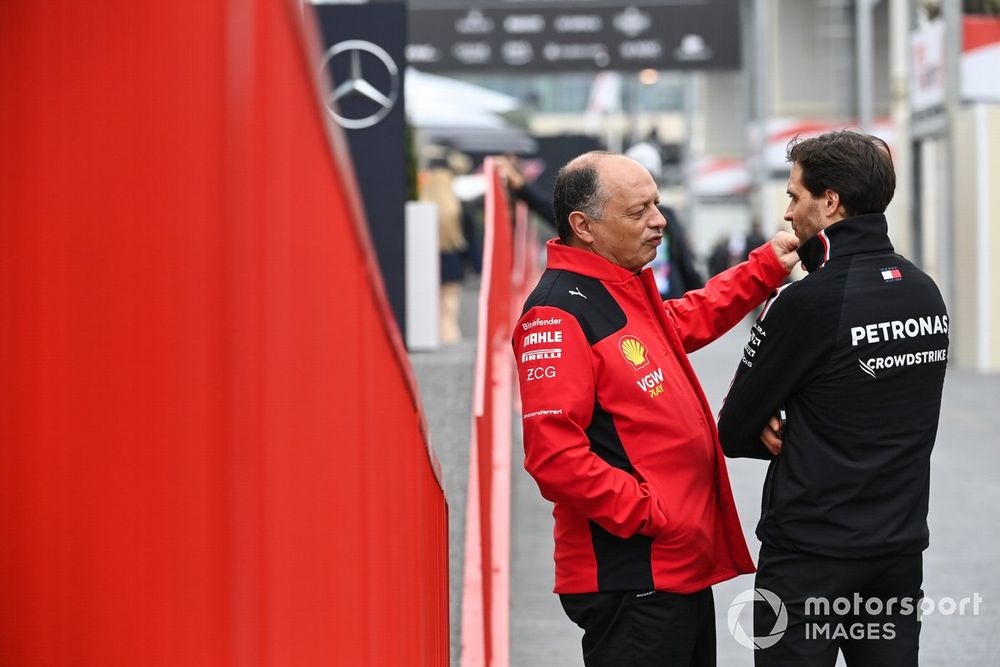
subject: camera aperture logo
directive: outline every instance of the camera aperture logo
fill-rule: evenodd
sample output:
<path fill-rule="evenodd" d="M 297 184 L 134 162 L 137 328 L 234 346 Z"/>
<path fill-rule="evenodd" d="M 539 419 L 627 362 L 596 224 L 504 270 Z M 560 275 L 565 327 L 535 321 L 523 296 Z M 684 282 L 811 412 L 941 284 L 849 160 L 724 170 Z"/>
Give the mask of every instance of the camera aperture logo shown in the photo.
<path fill-rule="evenodd" d="M 729 607 L 727 619 L 729 630 L 735 640 L 744 647 L 756 649 L 766 649 L 778 643 L 786 631 L 788 623 L 788 615 L 784 604 L 779 596 L 769 590 L 761 588 L 750 589 L 738 594 Z M 741 623 L 741 614 L 748 603 L 752 606 L 754 602 L 766 602 L 775 615 L 776 619 L 774 625 L 768 634 L 763 636 L 753 636 L 748 633 Z"/>

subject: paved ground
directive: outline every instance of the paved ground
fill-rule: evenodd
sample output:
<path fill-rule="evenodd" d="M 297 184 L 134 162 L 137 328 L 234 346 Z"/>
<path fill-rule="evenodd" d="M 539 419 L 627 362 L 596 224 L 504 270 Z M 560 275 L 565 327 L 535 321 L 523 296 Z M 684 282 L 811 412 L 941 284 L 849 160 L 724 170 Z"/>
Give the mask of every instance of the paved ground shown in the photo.
<path fill-rule="evenodd" d="M 941 425 L 932 468 L 931 513 L 931 546 L 925 555 L 925 595 L 934 600 L 971 598 L 980 595 L 979 615 L 930 613 L 923 618 L 921 665 L 933 667 L 1000 666 L 1000 582 L 996 574 L 1000 560 L 1000 375 L 984 376 L 953 368 L 948 371 Z M 520 442 L 515 442 L 512 488 L 511 585 L 511 664 L 520 667 L 580 666 L 579 631 L 564 615 L 552 590 L 552 522 L 550 508 L 520 464 Z M 458 665 L 458 629 L 464 512 L 474 344 L 465 342 L 435 352 L 412 355 L 435 447 L 442 462 L 449 497 L 452 598 L 452 665 Z M 718 409 L 745 342 L 745 323 L 691 358 L 714 409 Z M 760 547 L 751 532 L 759 515 L 760 490 L 765 466 L 759 461 L 730 461 L 734 492 L 752 553 Z M 727 625 L 728 606 L 736 595 L 752 586 L 752 577 L 745 576 L 715 587 L 720 666 L 752 665 L 752 653 L 732 640 Z M 474 334 L 475 285 L 468 286 L 463 314 L 464 333 L 471 339 Z M 515 416 L 515 436 L 519 436 L 520 422 Z M 749 612 L 740 619 L 749 624 Z"/>
<path fill-rule="evenodd" d="M 453 666 L 458 666 L 462 578 L 463 574 L 465 507 L 468 480 L 469 448 L 472 423 L 472 406 L 478 288 L 478 279 L 469 279 L 465 287 L 460 308 L 460 327 L 464 338 L 459 343 L 443 346 L 438 351 L 410 353 L 410 359 L 413 366 L 426 415 L 431 443 L 440 460 L 448 504 L 449 526 L 449 578 L 451 661 Z"/>

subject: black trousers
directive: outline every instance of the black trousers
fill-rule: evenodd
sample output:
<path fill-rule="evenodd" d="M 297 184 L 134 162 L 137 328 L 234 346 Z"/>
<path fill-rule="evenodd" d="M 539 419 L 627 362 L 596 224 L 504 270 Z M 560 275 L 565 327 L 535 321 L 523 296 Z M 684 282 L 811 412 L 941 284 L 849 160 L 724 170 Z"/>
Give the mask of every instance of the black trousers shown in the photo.
<path fill-rule="evenodd" d="M 922 553 L 863 559 L 835 559 L 782 550 L 764 545 L 761 550 L 755 584 L 757 588 L 769 590 L 781 598 L 787 612 L 787 627 L 777 644 L 754 652 L 756 666 L 833 667 L 841 650 L 849 667 L 917 667 L 920 630 L 919 608 L 922 597 Z M 764 637 L 775 633 L 777 616 L 770 605 L 758 601 L 754 606 L 754 635 Z"/>
<path fill-rule="evenodd" d="M 639 591 L 560 595 L 563 607 L 570 619 L 584 630 L 582 642 L 585 667 L 714 667 L 716 663 L 716 641 L 714 603 L 711 588 L 685 595 L 656 591 Z"/>

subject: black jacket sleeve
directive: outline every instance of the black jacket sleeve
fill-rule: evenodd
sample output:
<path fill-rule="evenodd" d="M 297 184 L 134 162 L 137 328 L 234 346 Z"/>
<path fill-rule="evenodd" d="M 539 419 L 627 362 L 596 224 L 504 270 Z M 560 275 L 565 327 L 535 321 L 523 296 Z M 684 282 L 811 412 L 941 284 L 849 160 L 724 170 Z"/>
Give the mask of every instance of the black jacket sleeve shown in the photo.
<path fill-rule="evenodd" d="M 760 441 L 760 435 L 769 420 L 799 388 L 806 386 L 832 351 L 840 309 L 831 307 L 829 298 L 810 298 L 818 291 L 800 283 L 794 283 L 779 290 L 766 302 L 761 315 L 751 329 L 749 339 L 719 416 L 718 429 L 723 451 L 728 457 L 746 457 L 770 460 L 774 457 Z"/>
<path fill-rule="evenodd" d="M 676 268 L 680 273 L 683 281 L 685 291 L 693 289 L 699 289 L 705 285 L 705 280 L 700 273 L 694 266 L 693 259 L 693 254 L 687 241 L 685 232 L 682 228 L 676 229 L 671 238 L 671 247 L 672 259 Z"/>
<path fill-rule="evenodd" d="M 533 183 L 526 182 L 519 190 L 515 190 L 514 193 L 517 197 L 526 203 L 529 208 L 542 218 L 555 230 L 555 218 L 552 195 Z"/>

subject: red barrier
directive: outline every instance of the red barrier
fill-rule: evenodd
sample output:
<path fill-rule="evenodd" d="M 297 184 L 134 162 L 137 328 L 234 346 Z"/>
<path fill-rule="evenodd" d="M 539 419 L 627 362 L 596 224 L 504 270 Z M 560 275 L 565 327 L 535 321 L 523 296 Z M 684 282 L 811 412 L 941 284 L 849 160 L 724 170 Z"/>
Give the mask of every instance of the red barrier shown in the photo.
<path fill-rule="evenodd" d="M 511 412 L 511 386 L 510 335 L 512 323 L 512 224 L 505 190 L 491 160 L 487 159 L 484 166 L 486 189 L 482 282 L 480 287 L 473 430 L 471 448 L 464 579 L 461 664 L 465 667 L 484 665 L 506 665 L 508 660 L 510 444 Z"/>
<path fill-rule="evenodd" d="M 446 665 L 448 661 L 446 506 L 426 444 L 422 413 L 365 235 L 341 137 L 332 135 L 314 87 L 319 48 L 301 28 L 299 1 L 272 0 L 79 3 L 0 2 L 2 104 L 0 110 L 0 492 L 0 665 Z"/>

